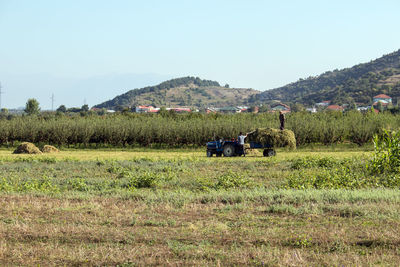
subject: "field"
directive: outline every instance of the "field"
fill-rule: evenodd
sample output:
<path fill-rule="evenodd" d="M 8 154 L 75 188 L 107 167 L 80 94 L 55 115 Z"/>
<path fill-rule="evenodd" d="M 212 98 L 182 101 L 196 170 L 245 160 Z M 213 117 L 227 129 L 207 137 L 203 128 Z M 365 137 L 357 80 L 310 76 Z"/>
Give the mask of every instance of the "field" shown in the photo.
<path fill-rule="evenodd" d="M 392 265 L 400 261 L 400 196 L 398 179 L 388 174 L 371 175 L 366 167 L 372 157 L 372 146 L 307 146 L 293 152 L 279 150 L 275 158 L 263 158 L 258 154 L 240 158 L 206 158 L 204 149 L 153 149 L 65 150 L 58 154 L 40 155 L 13 155 L 10 150 L 0 150 L 0 265 L 115 265 L 126 266 L 149 265 L 204 265 L 307 266 Z"/>

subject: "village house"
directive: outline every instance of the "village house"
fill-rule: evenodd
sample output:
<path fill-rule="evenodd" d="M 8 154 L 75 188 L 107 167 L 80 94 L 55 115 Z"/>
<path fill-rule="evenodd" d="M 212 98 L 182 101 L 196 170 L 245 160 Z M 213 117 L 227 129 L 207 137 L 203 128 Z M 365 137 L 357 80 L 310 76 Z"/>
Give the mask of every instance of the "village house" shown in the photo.
<path fill-rule="evenodd" d="M 206 108 L 205 111 L 205 113 L 209 114 L 211 113 L 215 113 L 218 111 L 214 108 Z"/>
<path fill-rule="evenodd" d="M 316 102 L 316 106 L 325 107 L 329 106 L 331 102 L 332 101 L 326 100 L 328 101 L 324 101 L 317 103 Z"/>
<path fill-rule="evenodd" d="M 160 110 L 160 108 L 154 108 L 154 107 L 150 109 L 149 108 L 148 113 L 158 113 Z"/>
<path fill-rule="evenodd" d="M 371 109 L 371 106 L 360 106 L 356 108 L 358 109 L 357 110 L 361 112 L 366 112 Z"/>
<path fill-rule="evenodd" d="M 284 113 L 288 113 L 292 111 L 291 110 L 289 106 L 285 104 L 281 103 L 277 103 L 279 104 L 276 104 L 272 106 L 271 105 L 271 110 L 272 112 L 281 111 Z"/>
<path fill-rule="evenodd" d="M 306 112 L 307 111 L 311 113 L 316 113 L 317 111 L 318 110 L 314 107 L 310 108 L 306 108 Z"/>
<path fill-rule="evenodd" d="M 241 109 L 237 107 L 221 107 L 223 108 L 219 108 L 218 111 L 222 113 L 240 113 L 241 111 Z"/>
<path fill-rule="evenodd" d="M 373 105 L 375 109 L 378 107 L 378 103 L 382 103 L 380 104 L 385 108 L 387 108 L 389 104 L 393 103 L 392 102 L 392 98 L 391 97 L 384 94 L 380 94 L 378 95 L 373 97 Z"/>
<path fill-rule="evenodd" d="M 143 106 L 136 106 L 135 108 L 135 112 L 138 113 L 146 113 L 153 112 L 151 111 L 155 108 L 152 106 L 147 106 L 141 105 Z"/>
<path fill-rule="evenodd" d="M 236 108 L 240 109 L 241 114 L 243 112 L 250 112 L 249 109 L 249 107 L 245 106 L 239 106 Z"/>

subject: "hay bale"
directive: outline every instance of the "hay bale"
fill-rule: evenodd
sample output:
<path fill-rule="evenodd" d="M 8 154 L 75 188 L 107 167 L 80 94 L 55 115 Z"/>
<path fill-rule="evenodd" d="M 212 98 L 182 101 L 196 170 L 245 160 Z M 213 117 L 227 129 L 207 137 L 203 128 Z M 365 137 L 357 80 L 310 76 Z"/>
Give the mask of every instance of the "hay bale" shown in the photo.
<path fill-rule="evenodd" d="M 246 155 L 261 156 L 263 155 L 262 152 L 261 152 L 257 149 L 252 149 L 250 148 L 250 144 L 246 143 L 244 146 Z"/>
<path fill-rule="evenodd" d="M 267 144 L 271 145 L 276 148 L 277 147 L 287 147 L 290 149 L 296 149 L 296 141 L 295 136 L 293 131 L 289 130 L 282 130 L 270 128 L 257 128 L 256 130 L 248 134 L 247 140 L 263 144 Z"/>
<path fill-rule="evenodd" d="M 43 153 L 58 153 L 59 151 L 56 147 L 49 145 L 45 145 L 42 150 Z"/>
<path fill-rule="evenodd" d="M 28 142 L 24 142 L 20 144 L 13 153 L 14 154 L 42 154 L 42 152 L 33 144 Z"/>

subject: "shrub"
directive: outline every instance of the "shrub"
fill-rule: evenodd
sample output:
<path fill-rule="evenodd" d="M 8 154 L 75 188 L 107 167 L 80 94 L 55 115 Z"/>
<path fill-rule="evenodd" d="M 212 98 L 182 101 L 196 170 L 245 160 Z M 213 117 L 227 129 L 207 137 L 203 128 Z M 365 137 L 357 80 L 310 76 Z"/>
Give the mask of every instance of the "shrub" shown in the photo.
<path fill-rule="evenodd" d="M 375 135 L 373 140 L 374 144 L 374 148 L 375 152 L 374 157 L 368 166 L 368 168 L 372 173 L 377 174 L 381 174 L 385 172 L 389 172 L 392 173 L 400 171 L 400 132 L 390 132 L 385 129 L 381 135 Z"/>
<path fill-rule="evenodd" d="M 224 174 L 218 177 L 217 176 L 217 181 L 214 185 L 215 189 L 227 189 L 234 188 L 247 187 L 249 184 L 249 180 L 241 175 L 237 173 L 232 172 L 228 172 Z"/>
<path fill-rule="evenodd" d="M 147 172 L 143 173 L 131 174 L 131 178 L 130 176 L 127 186 L 129 188 L 147 188 L 154 187 L 159 183 L 162 178 L 162 177 L 159 173 L 151 172 Z"/>
<path fill-rule="evenodd" d="M 88 191 L 88 186 L 85 180 L 86 179 L 80 178 L 73 178 L 75 179 L 68 180 L 68 184 L 71 188 L 71 189 L 79 191 Z"/>
<path fill-rule="evenodd" d="M 322 157 L 322 158 L 307 156 L 309 157 L 300 158 L 292 160 L 291 168 L 297 170 L 307 168 L 317 168 L 315 167 L 324 168 L 331 168 L 335 166 L 340 166 L 338 165 L 344 164 L 348 162 L 348 160 L 337 160 L 333 158 L 327 157 Z"/>

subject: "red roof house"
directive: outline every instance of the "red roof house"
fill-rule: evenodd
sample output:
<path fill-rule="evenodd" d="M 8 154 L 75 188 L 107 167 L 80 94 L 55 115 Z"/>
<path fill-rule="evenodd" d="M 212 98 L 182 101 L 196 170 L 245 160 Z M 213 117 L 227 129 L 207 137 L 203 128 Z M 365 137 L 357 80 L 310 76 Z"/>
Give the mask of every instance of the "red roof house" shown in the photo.
<path fill-rule="evenodd" d="M 379 95 L 372 97 L 374 98 L 387 99 L 391 99 L 391 97 L 384 94 L 379 94 Z"/>
<path fill-rule="evenodd" d="M 380 94 L 378 95 L 373 97 L 373 102 L 375 106 L 375 103 L 380 102 L 387 105 L 387 104 L 392 103 L 392 99 L 391 97 L 384 94 Z"/>

